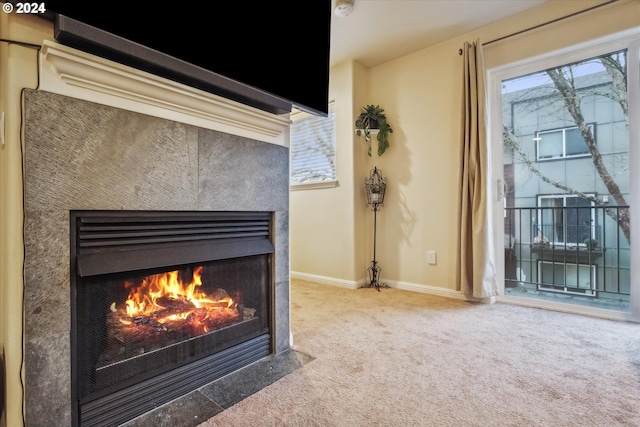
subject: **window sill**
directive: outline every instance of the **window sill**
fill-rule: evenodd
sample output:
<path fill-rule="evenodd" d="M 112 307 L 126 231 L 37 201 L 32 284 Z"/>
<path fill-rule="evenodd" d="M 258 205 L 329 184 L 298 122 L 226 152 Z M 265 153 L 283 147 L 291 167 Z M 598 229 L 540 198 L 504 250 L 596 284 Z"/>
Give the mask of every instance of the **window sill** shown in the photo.
<path fill-rule="evenodd" d="M 321 181 L 305 183 L 290 184 L 290 191 L 305 190 L 319 189 L 328 188 L 334 188 L 339 185 L 337 180 L 330 180 L 326 181 Z"/>
<path fill-rule="evenodd" d="M 537 254 L 540 260 L 558 261 L 563 262 L 591 264 L 595 263 L 597 259 L 601 257 L 604 253 L 604 248 L 599 248 L 589 249 L 585 247 L 575 246 L 571 247 L 547 245 L 532 245 L 531 248 L 532 253 Z"/>
<path fill-rule="evenodd" d="M 568 155 L 564 155 L 553 157 L 537 157 L 537 161 L 540 162 L 556 161 L 561 160 L 566 160 L 582 158 L 589 158 L 592 156 L 588 153 L 584 154 Z"/>

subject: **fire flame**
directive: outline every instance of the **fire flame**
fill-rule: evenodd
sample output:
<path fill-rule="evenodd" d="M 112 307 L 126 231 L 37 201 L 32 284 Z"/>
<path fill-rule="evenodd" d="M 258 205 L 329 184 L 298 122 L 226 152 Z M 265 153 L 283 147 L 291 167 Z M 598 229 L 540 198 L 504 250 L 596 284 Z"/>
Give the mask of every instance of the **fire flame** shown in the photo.
<path fill-rule="evenodd" d="M 131 290 L 125 303 L 126 317 L 131 318 L 143 316 L 150 316 L 159 310 L 166 308 L 166 304 L 172 301 L 178 301 L 192 304 L 193 309 L 204 308 L 211 309 L 213 305 L 220 308 L 230 308 L 236 305 L 231 297 L 225 297 L 221 299 L 212 299 L 199 289 L 202 284 L 202 266 L 198 266 L 194 270 L 191 282 L 185 284 L 179 276 L 178 270 L 152 275 L 145 277 L 140 285 Z M 163 318 L 155 319 L 161 323 L 188 318 L 191 313 L 191 309 L 178 313 L 173 313 Z M 116 306 L 114 302 L 111 306 L 112 311 L 116 312 Z M 130 322 L 126 319 L 121 319 L 122 323 Z M 127 283 L 128 287 L 132 287 L 131 283 Z"/>
<path fill-rule="evenodd" d="M 221 278 L 210 280 L 202 265 L 194 268 L 191 276 L 183 270 L 150 275 L 135 281 L 124 280 L 122 290 L 125 294 L 118 300 L 112 303 L 106 318 L 109 360 L 120 360 L 204 335 L 214 334 L 220 330 L 244 322 L 251 322 L 256 316 L 257 309 L 245 306 L 242 293 L 233 285 L 233 300 L 225 288 L 216 286 Z"/>

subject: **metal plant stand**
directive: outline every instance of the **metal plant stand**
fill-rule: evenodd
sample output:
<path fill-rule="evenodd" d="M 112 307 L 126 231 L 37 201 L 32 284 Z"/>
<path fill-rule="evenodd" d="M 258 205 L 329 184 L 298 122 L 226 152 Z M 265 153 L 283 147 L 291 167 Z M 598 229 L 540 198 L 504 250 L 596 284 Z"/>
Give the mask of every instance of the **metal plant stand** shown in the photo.
<path fill-rule="evenodd" d="M 383 206 L 384 198 L 386 187 L 386 179 L 384 179 L 378 169 L 374 167 L 369 178 L 365 180 L 365 186 L 367 197 L 367 205 L 371 207 L 374 213 L 374 229 L 373 252 L 373 259 L 371 265 L 368 269 L 369 281 L 361 286 L 362 288 L 367 287 L 375 287 L 378 292 L 381 287 L 388 288 L 390 287 L 386 284 L 379 281 L 381 269 L 376 260 L 377 214 L 378 209 Z"/>

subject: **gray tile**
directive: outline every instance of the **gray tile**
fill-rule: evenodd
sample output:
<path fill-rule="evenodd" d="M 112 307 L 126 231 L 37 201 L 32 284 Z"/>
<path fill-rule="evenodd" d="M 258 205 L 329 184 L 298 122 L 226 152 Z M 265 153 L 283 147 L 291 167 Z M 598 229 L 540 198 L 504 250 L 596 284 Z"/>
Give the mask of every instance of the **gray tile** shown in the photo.
<path fill-rule="evenodd" d="M 27 341 L 25 345 L 26 359 L 25 372 L 26 414 L 27 426 L 71 425 L 71 397 L 69 346 L 68 334 L 58 334 Z"/>
<path fill-rule="evenodd" d="M 193 427 L 203 422 L 276 381 L 293 372 L 314 359 L 310 356 L 293 350 L 289 350 L 279 354 L 270 356 L 222 378 L 191 393 L 159 407 L 122 425 L 122 427 Z"/>
<path fill-rule="evenodd" d="M 202 393 L 225 409 L 235 404 L 298 369 L 314 359 L 310 356 L 293 350 L 288 350 L 282 353 L 268 357 L 220 379 L 200 389 Z"/>
<path fill-rule="evenodd" d="M 222 411 L 222 408 L 198 391 L 194 391 L 180 398 L 161 406 L 154 410 L 132 420 L 122 425 L 122 427 L 193 427 L 198 425 Z"/>
<path fill-rule="evenodd" d="M 289 281 L 275 283 L 275 294 L 274 313 L 276 326 L 274 331 L 275 337 L 275 344 L 276 354 L 289 349 L 290 345 L 290 285 Z"/>
<path fill-rule="evenodd" d="M 38 209 L 37 212 L 31 211 L 29 215 L 25 216 L 25 279 L 24 300 L 25 316 L 27 320 L 25 324 L 25 335 L 27 340 L 35 339 L 70 331 L 70 282 L 69 239 L 69 220 L 68 211 Z"/>
<path fill-rule="evenodd" d="M 192 126 L 40 91 L 26 91 L 25 157 L 26 207 L 28 213 L 37 208 L 84 209 L 102 209 L 193 210 L 197 209 L 197 129 Z"/>
<path fill-rule="evenodd" d="M 201 129 L 199 150 L 200 200 L 200 209 L 209 210 L 245 210 L 268 211 L 288 211 L 289 197 L 288 148 L 276 145 L 232 135 Z"/>
<path fill-rule="evenodd" d="M 276 282 L 288 281 L 290 276 L 289 253 L 289 216 L 288 211 L 276 211 L 274 220 L 276 232 L 275 235 L 275 249 L 276 253 L 275 278 Z"/>

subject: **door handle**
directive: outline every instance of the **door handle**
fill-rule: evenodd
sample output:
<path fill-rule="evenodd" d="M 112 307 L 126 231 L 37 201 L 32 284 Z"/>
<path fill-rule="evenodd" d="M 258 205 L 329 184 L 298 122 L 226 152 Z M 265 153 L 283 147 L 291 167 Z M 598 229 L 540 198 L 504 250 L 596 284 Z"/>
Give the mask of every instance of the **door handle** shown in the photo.
<path fill-rule="evenodd" d="M 499 201 L 505 198 L 506 197 L 507 189 L 507 185 L 505 181 L 501 178 L 498 178 L 496 183 L 497 185 L 497 192 L 498 196 L 497 201 Z"/>

